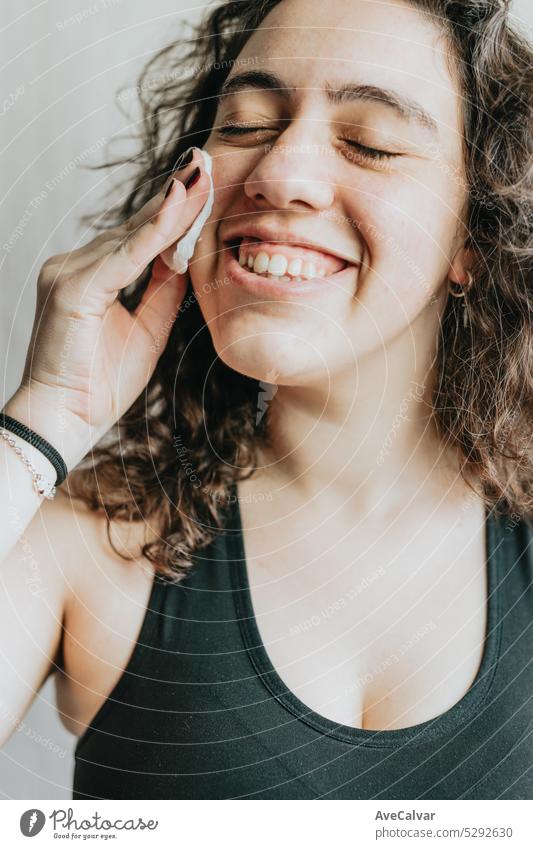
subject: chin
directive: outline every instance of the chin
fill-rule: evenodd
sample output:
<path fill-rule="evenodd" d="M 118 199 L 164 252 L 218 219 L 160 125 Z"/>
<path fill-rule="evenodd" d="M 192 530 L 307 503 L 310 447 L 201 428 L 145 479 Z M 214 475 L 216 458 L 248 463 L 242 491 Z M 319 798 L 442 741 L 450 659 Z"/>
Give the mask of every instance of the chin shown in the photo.
<path fill-rule="evenodd" d="M 234 370 L 251 378 L 269 383 L 288 385 L 297 385 L 305 383 L 319 372 L 327 372 L 323 357 L 308 341 L 294 334 L 273 330 L 254 331 L 256 333 L 234 336 L 225 332 L 221 335 L 213 333 L 213 343 L 219 357 L 228 366 Z"/>

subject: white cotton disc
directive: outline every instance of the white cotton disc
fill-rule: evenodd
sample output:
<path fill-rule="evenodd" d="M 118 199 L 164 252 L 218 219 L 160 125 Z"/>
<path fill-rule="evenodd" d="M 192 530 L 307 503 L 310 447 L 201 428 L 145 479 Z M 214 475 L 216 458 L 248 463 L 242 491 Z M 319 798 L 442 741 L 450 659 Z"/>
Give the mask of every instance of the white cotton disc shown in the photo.
<path fill-rule="evenodd" d="M 210 184 L 208 196 L 204 205 L 196 218 L 186 233 L 180 239 L 176 244 L 174 252 L 169 260 L 166 264 L 178 273 L 183 274 L 188 270 L 188 263 L 193 254 L 202 230 L 211 213 L 214 201 L 214 189 L 212 177 L 212 158 L 208 152 L 202 149 L 199 149 L 203 157 L 205 165 L 205 170 L 209 178 Z"/>

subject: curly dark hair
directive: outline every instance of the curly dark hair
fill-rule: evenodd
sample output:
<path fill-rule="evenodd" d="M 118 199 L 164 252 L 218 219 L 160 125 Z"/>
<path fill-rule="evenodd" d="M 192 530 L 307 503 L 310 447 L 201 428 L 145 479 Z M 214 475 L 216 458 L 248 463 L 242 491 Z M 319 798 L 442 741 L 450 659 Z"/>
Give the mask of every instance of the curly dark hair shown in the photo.
<path fill-rule="evenodd" d="M 436 359 L 437 373 L 431 407 L 441 437 L 459 453 L 462 479 L 498 513 L 533 516 L 531 431 L 533 403 L 532 320 L 532 119 L 533 109 L 532 48 L 526 35 L 510 25 L 508 0 L 408 0 L 439 26 L 447 42 L 450 69 L 460 80 L 464 119 L 464 158 L 468 189 L 467 233 L 477 261 L 468 295 L 469 332 L 458 332 L 458 299 L 450 297 L 443 314 Z M 105 510 L 109 540 L 112 520 L 155 521 L 158 537 L 145 542 L 142 552 L 160 574 L 177 581 L 190 570 L 193 553 L 209 543 L 222 525 L 234 483 L 254 473 L 259 443 L 268 440 L 268 415 L 256 426 L 258 382 L 231 369 L 218 357 L 189 280 L 189 288 L 153 376 L 142 394 L 68 480 L 69 493 L 92 508 Z M 252 32 L 281 0 L 230 0 L 208 10 L 200 24 L 189 25 L 191 35 L 163 48 L 144 67 L 136 87 L 142 110 L 139 154 L 108 161 L 93 168 L 132 164 L 138 172 L 128 197 L 97 216 L 82 216 L 97 229 L 120 225 L 161 188 L 179 154 L 192 145 L 202 147 L 209 137 L 216 115 L 216 96 Z M 150 278 L 152 263 L 138 280 L 119 295 L 126 309 L 135 309 Z"/>

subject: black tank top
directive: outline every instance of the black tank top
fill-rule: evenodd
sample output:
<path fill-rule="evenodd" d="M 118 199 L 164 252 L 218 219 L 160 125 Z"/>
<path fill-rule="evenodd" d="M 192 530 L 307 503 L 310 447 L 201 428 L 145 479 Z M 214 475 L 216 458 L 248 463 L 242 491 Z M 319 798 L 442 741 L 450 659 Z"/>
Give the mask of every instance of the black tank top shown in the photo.
<path fill-rule="evenodd" d="M 436 718 L 405 728 L 387 731 L 365 730 L 337 723 L 311 710 L 287 687 L 272 666 L 254 618 L 244 554 L 240 511 L 234 488 L 225 528 L 214 541 L 196 554 L 193 570 L 178 585 L 156 575 L 141 630 L 124 673 L 76 745 L 73 799 L 529 799 L 533 798 L 533 666 L 533 523 L 519 518 L 486 516 L 488 599 L 487 631 L 481 663 L 471 688 L 456 704 Z"/>

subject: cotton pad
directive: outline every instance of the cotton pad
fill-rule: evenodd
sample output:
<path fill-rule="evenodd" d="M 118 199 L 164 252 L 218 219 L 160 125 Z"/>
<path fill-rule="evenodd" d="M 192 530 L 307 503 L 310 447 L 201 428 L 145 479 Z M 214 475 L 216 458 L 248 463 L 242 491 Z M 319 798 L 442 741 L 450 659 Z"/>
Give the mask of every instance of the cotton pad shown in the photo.
<path fill-rule="evenodd" d="M 188 263 L 193 254 L 202 229 L 211 213 L 214 200 L 214 189 L 212 177 L 212 159 L 209 153 L 202 149 L 197 148 L 203 156 L 205 166 L 205 170 L 208 176 L 210 185 L 208 196 L 200 212 L 188 230 L 180 239 L 176 244 L 175 249 L 170 259 L 166 264 L 178 273 L 183 274 L 188 270 Z"/>

